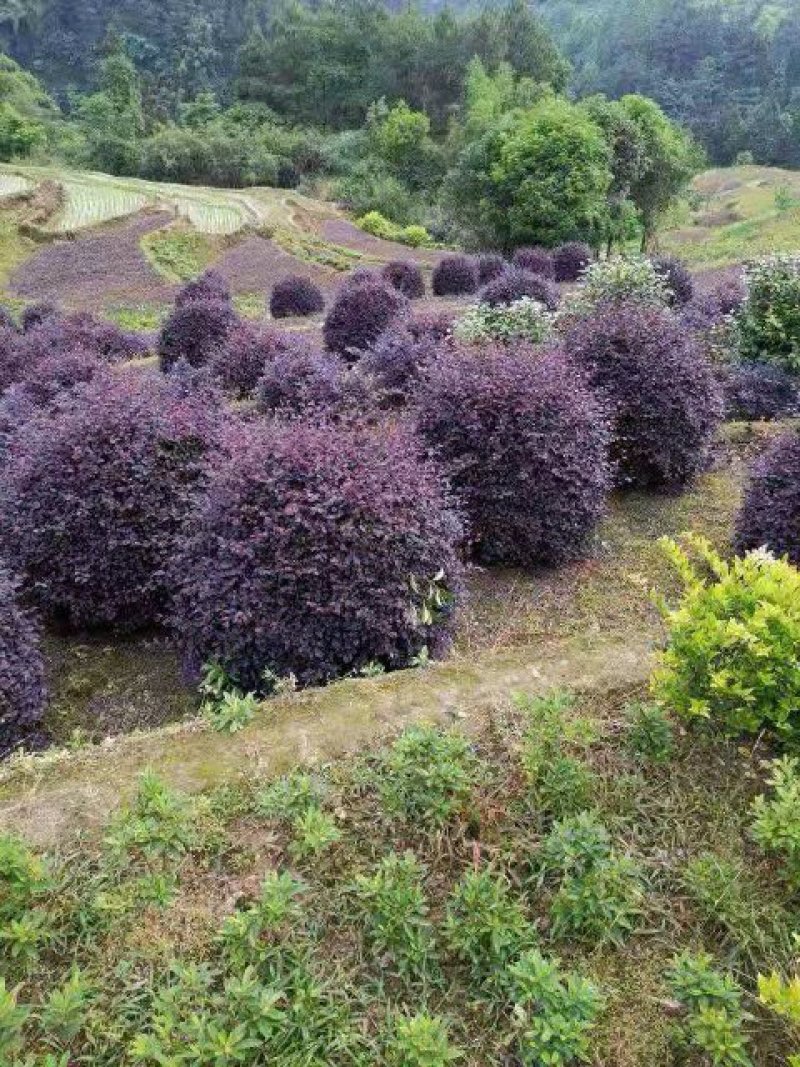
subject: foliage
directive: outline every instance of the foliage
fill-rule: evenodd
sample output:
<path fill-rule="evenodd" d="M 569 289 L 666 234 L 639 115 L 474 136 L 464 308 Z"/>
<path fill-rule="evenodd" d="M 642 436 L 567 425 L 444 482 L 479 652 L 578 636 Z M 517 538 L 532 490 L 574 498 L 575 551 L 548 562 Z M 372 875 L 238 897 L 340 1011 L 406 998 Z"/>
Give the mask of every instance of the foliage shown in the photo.
<path fill-rule="evenodd" d="M 657 704 L 640 702 L 631 705 L 628 711 L 628 744 L 632 752 L 641 758 L 653 764 L 666 764 L 673 755 L 675 745 L 674 729 L 663 708 Z"/>
<path fill-rule="evenodd" d="M 32 620 L 18 602 L 18 586 L 5 569 L 0 568 L 0 714 L 0 756 L 29 739 L 35 741 L 45 707 L 44 665 L 39 646 L 39 633 Z"/>
<path fill-rule="evenodd" d="M 780 855 L 788 877 L 794 885 L 800 884 L 800 764 L 797 759 L 790 757 L 775 760 L 771 765 L 768 780 L 773 792 L 769 799 L 763 795 L 756 797 L 753 803 L 753 836 L 764 850 Z"/>
<path fill-rule="evenodd" d="M 602 412 L 573 369 L 556 353 L 534 359 L 525 346 L 498 346 L 477 353 L 467 346 L 443 353 L 429 370 L 418 396 L 418 423 L 421 433 L 445 463 L 468 516 L 477 555 L 486 561 L 525 564 L 559 561 L 580 554 L 604 508 L 609 476 L 606 460 L 608 438 Z"/>
<path fill-rule="evenodd" d="M 498 253 L 490 253 L 482 253 L 475 257 L 476 264 L 478 269 L 479 285 L 482 286 L 491 281 L 506 270 L 508 265 L 503 256 Z"/>
<path fill-rule="evenodd" d="M 540 302 L 530 297 L 524 296 L 511 302 L 494 305 L 482 302 L 469 309 L 457 320 L 452 333 L 457 340 L 471 344 L 490 342 L 512 343 L 521 341 L 536 345 L 549 340 L 553 333 L 553 316 Z"/>
<path fill-rule="evenodd" d="M 6 504 L 2 535 L 8 559 L 20 574 L 24 590 L 48 616 L 75 627 L 106 626 L 126 630 L 153 624 L 163 611 L 170 590 L 163 571 L 172 554 L 176 535 L 203 482 L 206 457 L 216 438 L 216 406 L 205 393 L 178 396 L 168 384 L 137 376 L 103 374 L 72 394 L 68 405 L 31 416 L 18 431 L 3 474 L 2 495 Z"/>
<path fill-rule="evenodd" d="M 535 301 L 551 312 L 556 310 L 560 301 L 558 290 L 552 282 L 542 276 L 514 267 L 507 269 L 488 282 L 481 290 L 479 296 L 481 303 L 494 307 L 511 304 L 524 298 Z"/>
<path fill-rule="evenodd" d="M 355 392 L 355 386 L 348 377 L 343 361 L 333 353 L 313 350 L 302 337 L 292 337 L 287 344 L 270 359 L 264 367 L 256 388 L 256 402 L 260 411 L 285 418 L 300 417 L 323 413 L 330 418 L 346 412 L 352 401 L 368 399 Z"/>
<path fill-rule="evenodd" d="M 252 395 L 266 370 L 273 362 L 291 351 L 304 347 L 303 342 L 294 336 L 270 326 L 242 321 L 234 325 L 221 345 L 212 356 L 209 368 L 211 376 L 227 392 L 238 398 L 243 399 Z"/>
<path fill-rule="evenodd" d="M 787 254 L 768 257 L 748 265 L 745 269 L 746 299 L 737 320 L 740 353 L 743 359 L 773 364 L 794 374 L 800 373 L 800 266 L 800 255 Z"/>
<path fill-rule="evenodd" d="M 660 255 L 652 258 L 652 262 L 656 271 L 664 281 L 669 295 L 669 302 L 671 306 L 682 306 L 687 304 L 692 300 L 694 293 L 694 285 L 692 276 L 685 263 L 676 257 Z"/>
<path fill-rule="evenodd" d="M 512 265 L 521 270 L 550 279 L 555 279 L 555 267 L 552 253 L 548 249 L 535 246 L 524 246 L 516 249 L 512 258 Z"/>
<path fill-rule="evenodd" d="M 364 355 L 359 363 L 358 368 L 375 387 L 378 401 L 383 408 L 403 407 L 409 402 L 428 366 L 436 362 L 449 334 L 449 327 L 443 338 L 438 336 L 445 327 L 440 330 L 437 323 L 431 323 L 431 329 L 423 328 L 412 320 L 406 319 L 396 326 L 388 328 L 377 340 L 371 350 Z"/>
<path fill-rule="evenodd" d="M 797 411 L 800 394 L 796 378 L 780 368 L 769 364 L 751 363 L 731 363 L 720 368 L 719 375 L 722 387 L 726 418 L 737 420 L 773 420 L 792 415 Z"/>
<path fill-rule="evenodd" d="M 578 241 L 571 241 L 557 247 L 553 253 L 553 261 L 555 281 L 563 283 L 572 283 L 578 281 L 593 259 L 592 251 L 588 244 Z"/>
<path fill-rule="evenodd" d="M 148 345 L 144 338 L 137 334 L 124 331 L 112 323 L 97 319 L 89 313 L 81 312 L 69 315 L 45 314 L 38 323 L 28 324 L 23 335 L 17 342 L 18 358 L 29 366 L 39 360 L 58 355 L 73 349 L 83 350 L 107 363 L 119 363 L 142 357 L 148 353 Z"/>
<path fill-rule="evenodd" d="M 458 254 L 451 254 L 442 257 L 434 269 L 432 276 L 432 292 L 438 296 L 459 295 L 474 293 L 478 287 L 478 272 L 476 263 L 472 257 Z"/>
<path fill-rule="evenodd" d="M 588 313 L 608 302 L 635 300 L 657 307 L 667 305 L 671 300 L 665 279 L 650 260 L 640 257 L 614 257 L 606 260 L 599 260 L 589 265 L 583 274 L 581 287 L 574 297 L 573 304 L 578 310 Z"/>
<path fill-rule="evenodd" d="M 175 298 L 175 307 L 179 308 L 198 302 L 203 303 L 208 301 L 226 303 L 231 301 L 231 293 L 228 284 L 219 272 L 213 269 L 208 269 L 195 278 L 191 279 L 182 286 Z"/>
<path fill-rule="evenodd" d="M 741 991 L 732 979 L 714 968 L 711 957 L 704 953 L 693 954 L 686 952 L 677 957 L 671 965 L 667 977 L 671 993 L 688 1011 L 688 1017 L 683 1027 L 683 1035 L 688 1044 L 707 1056 L 710 1062 L 721 1067 L 752 1067 L 741 1027 L 746 1018 L 741 1006 Z"/>
<path fill-rule="evenodd" d="M 294 316 L 307 316 L 323 311 L 325 304 L 323 295 L 319 287 L 306 277 L 301 275 L 291 275 L 275 283 L 270 298 L 270 314 L 275 318 Z"/>
<path fill-rule="evenodd" d="M 358 285 L 349 285 L 342 287 L 327 314 L 323 328 L 323 335 L 326 348 L 354 363 L 364 351 L 370 348 L 391 323 L 407 311 L 407 299 L 393 287 L 377 280 Z"/>
<path fill-rule="evenodd" d="M 682 597 L 674 607 L 663 607 L 668 640 L 651 683 L 655 697 L 686 718 L 706 720 L 715 728 L 729 734 L 756 733 L 765 726 L 790 739 L 797 729 L 798 683 L 791 660 L 800 632 L 800 611 L 797 598 L 800 587 L 800 573 L 785 560 L 777 560 L 764 552 L 755 552 L 728 562 L 722 559 L 704 539 L 695 536 L 687 539 L 699 562 L 673 541 L 661 542 L 683 583 Z"/>
<path fill-rule="evenodd" d="M 207 494 L 190 523 L 172 572 L 179 584 L 174 615 L 175 631 L 187 665 L 194 669 L 215 658 L 243 691 L 259 691 L 265 667 L 281 678 L 293 673 L 303 686 L 355 672 L 376 660 L 391 669 L 407 665 L 425 645 L 434 652 L 446 647 L 462 580 L 456 547 L 461 531 L 438 472 L 419 456 L 416 442 L 401 428 L 380 430 L 299 422 L 285 426 L 276 422 L 237 427 L 230 446 L 231 458 L 222 457 L 212 473 Z M 439 576 L 454 601 L 428 622 L 417 611 L 410 580 L 429 581 Z M 262 605 L 272 605 L 266 617 Z"/>
<path fill-rule="evenodd" d="M 736 520 L 735 543 L 738 552 L 763 547 L 800 565 L 800 484 L 797 479 L 800 468 L 800 434 L 793 430 L 779 436 L 765 451 L 752 467 L 741 508 Z"/>
<path fill-rule="evenodd" d="M 181 359 L 193 367 L 202 367 L 212 360 L 217 350 L 224 345 L 238 322 L 236 313 L 227 301 L 215 300 L 198 300 L 176 306 L 163 325 L 158 342 L 158 353 L 162 370 L 168 373 Z"/>
<path fill-rule="evenodd" d="M 696 342 L 669 311 L 637 300 L 603 302 L 592 316 L 575 318 L 565 331 L 564 345 L 568 356 L 582 368 L 608 407 L 612 431 L 611 454 L 618 484 L 625 487 L 682 486 L 702 469 L 720 416 L 720 402 L 712 369 Z"/>
<path fill-rule="evenodd" d="M 592 795 L 597 780 L 583 757 L 591 737 L 583 721 L 567 714 L 572 710 L 574 701 L 569 693 L 557 690 L 542 697 L 531 698 L 520 695 L 515 696 L 515 704 L 524 712 L 525 728 L 522 740 L 521 760 L 526 780 L 530 790 L 530 805 L 533 810 L 559 818 L 586 810 L 592 806 Z"/>
<path fill-rule="evenodd" d="M 425 284 L 421 269 L 414 261 L 396 260 L 386 264 L 381 272 L 383 279 L 410 299 L 422 298 L 425 294 Z"/>
<path fill-rule="evenodd" d="M 335 845 L 342 837 L 334 819 L 318 807 L 310 806 L 307 810 L 297 815 L 292 825 L 293 839 L 290 849 L 293 856 L 298 859 L 313 857 Z"/>
<path fill-rule="evenodd" d="M 395 1015 L 386 1039 L 387 1049 L 387 1059 L 390 1067 L 445 1067 L 461 1058 L 463 1053 L 450 1044 L 446 1024 L 441 1018 L 423 1013 L 412 1015 Z"/>
<path fill-rule="evenodd" d="M 407 729 L 388 750 L 381 762 L 379 776 L 379 790 L 384 811 L 411 826 L 441 826 L 466 808 L 476 773 L 475 757 L 466 739 L 458 732 L 444 733 L 431 727 L 417 726 Z"/>

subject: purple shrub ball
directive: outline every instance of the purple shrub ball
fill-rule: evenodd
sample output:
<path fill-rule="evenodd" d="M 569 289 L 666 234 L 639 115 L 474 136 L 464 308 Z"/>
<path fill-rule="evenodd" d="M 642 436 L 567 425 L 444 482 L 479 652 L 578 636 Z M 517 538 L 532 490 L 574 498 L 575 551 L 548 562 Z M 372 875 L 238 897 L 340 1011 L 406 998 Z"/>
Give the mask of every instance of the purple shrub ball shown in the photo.
<path fill-rule="evenodd" d="M 14 330 L 0 325 L 0 394 L 11 385 L 22 381 L 29 369 L 38 361 L 26 352 L 22 337 Z"/>
<path fill-rule="evenodd" d="M 342 283 L 342 288 L 349 286 L 358 286 L 367 283 L 371 283 L 379 284 L 382 280 L 380 272 L 376 269 L 360 266 L 355 269 L 346 275 Z"/>
<path fill-rule="evenodd" d="M 513 253 L 512 264 L 519 269 L 551 279 L 555 279 L 555 270 L 552 252 L 544 248 L 532 246 L 519 248 Z"/>
<path fill-rule="evenodd" d="M 669 256 L 657 256 L 651 260 L 653 266 L 666 285 L 670 298 L 670 304 L 674 307 L 683 307 L 692 300 L 694 293 L 694 285 L 692 277 L 685 263 L 677 257 Z"/>
<path fill-rule="evenodd" d="M 625 487 L 681 486 L 691 479 L 704 465 L 721 413 L 720 398 L 711 365 L 704 357 L 698 343 L 673 314 L 664 309 L 646 306 L 636 300 L 600 306 L 593 315 L 575 320 L 567 330 L 564 342 L 567 353 L 586 374 L 606 403 L 612 423 L 612 458 L 615 464 L 618 484 Z"/>
<path fill-rule="evenodd" d="M 706 333 L 723 323 L 726 318 L 740 309 L 746 298 L 746 289 L 741 270 L 708 273 L 695 288 L 694 298 L 682 309 L 682 320 L 691 328 L 700 333 Z"/>
<path fill-rule="evenodd" d="M 50 405 L 107 371 L 107 366 L 93 353 L 81 348 L 73 348 L 44 357 L 36 365 L 29 369 L 21 385 L 24 395 L 34 407 L 42 408 Z"/>
<path fill-rule="evenodd" d="M 400 292 L 382 282 L 366 281 L 357 285 L 346 285 L 339 292 L 326 317 L 323 328 L 323 335 L 326 347 L 351 362 L 357 361 L 361 354 L 371 346 L 392 322 L 407 313 L 408 301 Z"/>
<path fill-rule="evenodd" d="M 290 275 L 276 283 L 272 291 L 270 301 L 270 313 L 273 318 L 293 317 L 301 317 L 320 313 L 324 310 L 325 304 L 323 293 L 310 279 L 301 275 Z"/>
<path fill-rule="evenodd" d="M 462 531 L 439 468 L 422 458 L 417 440 L 403 427 L 372 428 L 324 423 L 267 421 L 240 428 L 229 457 L 216 464 L 205 498 L 190 523 L 175 569 L 182 585 L 175 601 L 174 629 L 188 669 L 197 670 L 205 661 L 218 660 L 243 690 L 263 690 L 265 669 L 283 677 L 293 673 L 301 685 L 320 684 L 379 662 L 386 670 L 405 667 L 425 648 L 435 655 L 448 647 L 463 582 L 458 547 Z M 427 619 L 421 609 L 435 589 L 451 595 Z"/>
<path fill-rule="evenodd" d="M 108 372 L 73 393 L 68 405 L 34 415 L 21 426 L 9 444 L 2 480 L 2 540 L 9 563 L 20 575 L 24 591 L 49 618 L 73 628 L 109 627 L 123 632 L 150 626 L 160 618 L 169 596 L 165 573 L 177 534 L 202 485 L 209 451 L 214 447 L 219 414 L 203 392 L 180 397 L 167 380 Z"/>
<path fill-rule="evenodd" d="M 60 317 L 61 313 L 58 308 L 54 304 L 47 302 L 39 302 L 27 306 L 22 312 L 21 321 L 22 331 L 26 332 L 37 327 L 42 324 L 45 320 Z"/>
<path fill-rule="evenodd" d="M 484 253 L 476 256 L 476 263 L 478 271 L 479 285 L 483 286 L 505 271 L 508 265 L 505 259 L 499 253 Z"/>
<path fill-rule="evenodd" d="M 544 277 L 519 268 L 510 268 L 485 285 L 479 295 L 480 302 L 494 306 L 507 305 L 525 297 L 532 298 L 551 311 L 558 309 L 560 299 L 559 292 L 553 282 Z"/>
<path fill-rule="evenodd" d="M 556 350 L 536 357 L 528 346 L 484 346 L 478 356 L 469 348 L 452 348 L 431 367 L 418 393 L 418 426 L 423 436 L 445 466 L 468 517 L 477 555 L 484 562 L 526 566 L 542 563 L 551 564 L 579 556 L 604 509 L 611 481 L 608 459 L 608 434 L 603 410 L 574 367 Z"/>
<path fill-rule="evenodd" d="M 205 366 L 226 343 L 229 336 L 240 320 L 228 302 L 206 300 L 191 302 L 176 306 L 163 325 L 158 344 L 161 369 L 167 373 L 179 359 L 184 359 L 193 367 Z"/>
<path fill-rule="evenodd" d="M 737 552 L 765 547 L 778 556 L 786 555 L 793 564 L 800 565 L 800 433 L 795 429 L 779 436 L 754 463 L 736 524 L 734 543 Z"/>
<path fill-rule="evenodd" d="M 291 334 L 267 325 L 239 321 L 229 333 L 223 345 L 213 357 L 209 365 L 211 375 L 225 391 L 242 400 L 252 395 L 266 367 L 275 357 L 293 346 L 297 340 Z"/>
<path fill-rule="evenodd" d="M 454 311 L 429 310 L 417 312 L 409 317 L 406 322 L 407 329 L 417 341 L 425 338 L 434 341 L 443 341 L 450 338 L 457 316 Z"/>
<path fill-rule="evenodd" d="M 122 330 L 115 324 L 94 318 L 91 314 L 84 312 L 66 316 L 56 314 L 43 318 L 38 325 L 29 327 L 20 339 L 19 346 L 27 363 L 32 364 L 50 356 L 57 355 L 66 350 L 79 348 L 91 353 L 107 363 L 119 363 L 142 357 L 148 353 L 148 344 L 140 335 Z"/>
<path fill-rule="evenodd" d="M 553 255 L 553 262 L 555 281 L 562 283 L 573 283 L 579 280 L 585 270 L 592 261 L 592 250 L 588 245 L 582 242 L 567 242 L 556 249 Z"/>
<path fill-rule="evenodd" d="M 792 415 L 797 412 L 799 398 L 797 380 L 779 367 L 755 363 L 726 365 L 718 373 L 722 388 L 726 418 L 735 420 L 768 421 Z"/>
<path fill-rule="evenodd" d="M 286 418 L 323 413 L 330 415 L 346 402 L 345 363 L 333 353 L 315 350 L 300 337 L 266 364 L 256 390 L 257 407 L 261 412 Z"/>
<path fill-rule="evenodd" d="M 475 293 L 479 285 L 479 277 L 477 264 L 472 257 L 459 254 L 445 255 L 435 267 L 432 274 L 432 290 L 435 296 L 461 295 Z"/>
<path fill-rule="evenodd" d="M 414 334 L 409 324 L 401 324 L 395 328 L 388 329 L 362 359 L 358 368 L 374 382 L 379 402 L 382 407 L 404 407 L 414 392 L 426 368 L 436 361 L 443 345 L 448 344 L 431 333 Z"/>
<path fill-rule="evenodd" d="M 39 641 L 39 632 L 31 617 L 20 605 L 18 598 L 18 583 L 11 578 L 4 565 L 0 565 L 0 757 L 6 756 L 21 744 L 39 747 L 41 740 L 40 728 L 46 701 L 44 667 Z"/>
<path fill-rule="evenodd" d="M 175 307 L 181 307 L 194 302 L 205 302 L 210 301 L 226 303 L 230 303 L 231 299 L 230 287 L 220 273 L 213 269 L 209 269 L 194 279 L 186 283 L 179 291 L 175 300 Z"/>
<path fill-rule="evenodd" d="M 410 299 L 418 299 L 425 296 L 425 284 L 421 269 L 415 262 L 407 260 L 395 260 L 386 264 L 381 273 L 384 281 Z"/>

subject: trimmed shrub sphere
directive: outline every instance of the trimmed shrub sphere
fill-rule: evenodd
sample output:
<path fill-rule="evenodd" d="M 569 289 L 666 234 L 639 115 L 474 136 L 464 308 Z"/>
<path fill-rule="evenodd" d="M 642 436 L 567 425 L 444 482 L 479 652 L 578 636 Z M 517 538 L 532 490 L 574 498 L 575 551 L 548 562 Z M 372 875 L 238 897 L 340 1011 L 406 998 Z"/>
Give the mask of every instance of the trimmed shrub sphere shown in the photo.
<path fill-rule="evenodd" d="M 359 363 L 359 369 L 371 378 L 375 385 L 378 400 L 382 407 L 399 407 L 405 404 L 416 388 L 425 369 L 436 360 L 444 342 L 433 333 L 414 334 L 409 324 L 402 323 L 395 328 L 388 329 Z"/>
<path fill-rule="evenodd" d="M 35 366 L 37 359 L 29 357 L 21 343 L 21 337 L 14 329 L 0 325 L 0 393 L 23 379 L 31 367 Z"/>
<path fill-rule="evenodd" d="M 513 267 L 554 280 L 555 274 L 553 255 L 549 250 L 539 247 L 521 247 L 516 250 L 512 258 Z"/>
<path fill-rule="evenodd" d="M 557 282 L 570 283 L 578 281 L 584 271 L 592 261 L 592 252 L 590 247 L 582 242 L 567 242 L 556 249 L 553 255 L 554 276 Z"/>
<path fill-rule="evenodd" d="M 228 302 L 217 300 L 199 300 L 177 305 L 163 325 L 158 345 L 161 369 L 167 373 L 181 358 L 194 367 L 205 366 L 225 344 L 229 336 L 239 321 L 238 317 Z"/>
<path fill-rule="evenodd" d="M 44 358 L 28 369 L 21 386 L 24 395 L 34 407 L 46 407 L 64 395 L 87 383 L 105 372 L 107 367 L 96 355 L 81 348 L 74 348 L 53 354 Z"/>
<path fill-rule="evenodd" d="M 611 480 L 608 461 L 608 435 L 603 411 L 574 368 L 557 350 L 535 358 L 532 349 L 521 346 L 483 346 L 479 353 L 467 348 L 450 350 L 430 368 L 418 395 L 418 427 L 447 469 L 469 519 L 478 557 L 486 562 L 523 565 L 558 562 L 579 555 L 603 511 Z"/>
<path fill-rule="evenodd" d="M 449 642 L 463 578 L 457 548 L 462 533 L 438 468 L 421 458 L 416 440 L 404 429 L 383 427 L 379 430 L 328 424 L 265 422 L 241 428 L 229 458 L 217 464 L 206 495 L 190 526 L 174 570 L 181 583 L 174 614 L 174 630 L 189 670 L 216 659 L 245 691 L 264 689 L 263 671 L 295 676 L 301 685 L 318 684 L 380 662 L 386 669 L 404 667 L 425 648 L 440 653 Z"/>
<path fill-rule="evenodd" d="M 553 282 L 543 276 L 534 274 L 527 270 L 512 267 L 488 283 L 481 291 L 479 296 L 480 302 L 495 306 L 511 304 L 524 297 L 535 299 L 550 311 L 557 310 L 560 300 L 559 292 Z"/>
<path fill-rule="evenodd" d="M 191 303 L 211 301 L 228 303 L 232 300 L 229 285 L 218 271 L 210 268 L 196 278 L 189 281 L 179 290 L 175 300 L 175 307 L 181 307 Z"/>
<path fill-rule="evenodd" d="M 34 329 L 47 319 L 57 317 L 61 314 L 57 306 L 49 302 L 37 302 L 26 307 L 23 311 L 21 317 L 21 327 L 24 332 Z"/>
<path fill-rule="evenodd" d="M 273 288 L 270 299 L 270 314 L 275 318 L 309 316 L 323 311 L 325 304 L 323 293 L 308 277 L 294 274 L 278 281 Z"/>
<path fill-rule="evenodd" d="M 292 417 L 324 412 L 329 415 L 339 408 L 345 401 L 346 388 L 345 381 L 346 364 L 333 353 L 315 350 L 301 338 L 297 338 L 266 364 L 256 390 L 257 407 L 264 413 Z"/>
<path fill-rule="evenodd" d="M 432 274 L 432 292 L 438 296 L 472 294 L 478 289 L 479 283 L 478 267 L 474 259 L 468 256 L 459 254 L 445 255 L 435 267 Z"/>
<path fill-rule="evenodd" d="M 342 286 L 324 321 L 323 334 L 326 347 L 351 362 L 357 361 L 361 354 L 371 346 L 392 322 L 407 311 L 408 301 L 402 294 L 384 282 L 365 279 L 362 283 Z"/>
<path fill-rule="evenodd" d="M 721 413 L 721 404 L 711 365 L 704 357 L 695 339 L 669 311 L 635 300 L 601 304 L 592 315 L 576 319 L 566 331 L 565 346 L 568 355 L 588 374 L 590 382 L 606 401 L 612 423 L 612 453 L 619 485 L 632 487 L 675 486 L 686 483 L 706 462 L 707 452 Z"/>
<path fill-rule="evenodd" d="M 778 556 L 787 555 L 792 563 L 800 566 L 800 433 L 795 429 L 780 436 L 753 465 L 736 524 L 735 545 L 737 552 L 765 547 Z"/>
<path fill-rule="evenodd" d="M 147 355 L 149 345 L 140 335 L 122 330 L 115 324 L 96 319 L 91 314 L 83 312 L 67 316 L 56 314 L 44 317 L 37 325 L 29 327 L 19 339 L 18 344 L 21 357 L 26 364 L 33 364 L 41 359 L 59 355 L 65 351 L 79 348 L 96 356 L 107 363 L 120 363 Z"/>
<path fill-rule="evenodd" d="M 502 273 L 509 266 L 503 256 L 497 253 L 483 253 L 476 257 L 476 262 L 478 270 L 479 284 L 484 285 Z"/>
<path fill-rule="evenodd" d="M 265 368 L 274 358 L 294 345 L 297 340 L 290 333 L 265 325 L 239 321 L 232 329 L 223 344 L 213 356 L 209 365 L 211 375 L 225 391 L 240 399 L 248 398 L 256 388 Z"/>
<path fill-rule="evenodd" d="M 10 443 L 2 479 L 2 540 L 8 562 L 19 575 L 26 594 L 52 619 L 76 628 L 106 626 L 125 631 L 156 623 L 169 598 L 164 571 L 172 552 L 174 540 L 202 482 L 207 453 L 213 444 L 217 415 L 206 394 L 176 396 L 167 380 L 107 372 L 73 393 L 69 405 L 35 415 L 22 424 Z"/>
<path fill-rule="evenodd" d="M 670 297 L 670 305 L 675 306 L 684 306 L 692 300 L 694 293 L 694 285 L 692 277 L 685 263 L 677 257 L 669 256 L 659 256 L 652 259 L 653 265 L 666 284 Z"/>
<path fill-rule="evenodd" d="M 396 260 L 388 263 L 381 272 L 384 280 L 393 287 L 410 299 L 417 299 L 425 296 L 425 285 L 421 269 L 415 262 L 406 260 Z"/>
<path fill-rule="evenodd" d="M 38 742 L 37 731 L 40 726 L 45 706 L 44 664 L 39 645 L 39 632 L 28 613 L 23 610 L 18 601 L 18 583 L 12 579 L 4 566 L 0 565 L 0 757 L 8 755 L 13 749 L 23 743 L 28 747 Z"/>
<path fill-rule="evenodd" d="M 760 364 L 733 364 L 722 368 L 719 375 L 723 393 L 725 418 L 737 420 L 772 420 L 794 414 L 798 408 L 799 393 L 796 379 L 778 367 Z"/>
<path fill-rule="evenodd" d="M 417 312 L 410 316 L 404 323 L 414 338 L 418 340 L 425 338 L 435 341 L 441 341 L 450 337 L 457 317 L 457 312 L 449 310 L 443 311 L 432 310 Z"/>

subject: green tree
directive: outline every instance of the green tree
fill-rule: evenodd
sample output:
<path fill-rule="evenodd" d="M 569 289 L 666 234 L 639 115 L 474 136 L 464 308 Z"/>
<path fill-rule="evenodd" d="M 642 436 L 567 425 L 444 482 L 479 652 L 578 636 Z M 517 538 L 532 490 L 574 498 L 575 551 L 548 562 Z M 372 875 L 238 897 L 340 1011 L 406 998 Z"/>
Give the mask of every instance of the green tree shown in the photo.
<path fill-rule="evenodd" d="M 367 118 L 369 143 L 375 156 L 384 164 L 389 174 L 415 189 L 430 187 L 442 177 L 442 156 L 430 134 L 431 121 L 424 112 L 412 110 L 403 100 L 389 108 L 382 99 L 370 109 Z"/>
<path fill-rule="evenodd" d="M 139 165 L 140 139 L 144 132 L 141 85 L 135 66 L 123 51 L 115 50 L 103 60 L 100 71 L 100 86 L 99 91 L 76 99 L 74 111 L 85 137 L 85 161 L 88 165 L 119 174 L 136 173 Z"/>

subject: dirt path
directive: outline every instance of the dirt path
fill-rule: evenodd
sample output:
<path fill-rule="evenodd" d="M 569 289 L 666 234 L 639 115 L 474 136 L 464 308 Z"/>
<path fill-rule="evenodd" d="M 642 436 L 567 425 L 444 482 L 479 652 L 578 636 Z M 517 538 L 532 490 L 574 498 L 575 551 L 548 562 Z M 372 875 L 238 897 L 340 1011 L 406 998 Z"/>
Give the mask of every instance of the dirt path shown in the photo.
<path fill-rule="evenodd" d="M 366 746 L 408 723 L 421 720 L 462 723 L 468 729 L 482 722 L 488 712 L 515 691 L 540 692 L 558 685 L 599 694 L 628 691 L 644 683 L 651 669 L 652 641 L 644 639 L 622 642 L 596 636 L 590 642 L 581 638 L 474 659 L 456 658 L 428 669 L 399 672 L 379 679 L 349 680 L 268 703 L 255 723 L 235 736 L 219 735 L 197 720 L 151 733 L 115 739 L 79 752 L 62 752 L 27 758 L 0 771 L 0 829 L 19 832 L 39 847 L 52 847 L 81 830 L 98 830 L 122 799 L 130 796 L 142 771 L 151 767 L 175 787 L 193 791 L 243 776 L 273 776 L 300 762 L 318 762 Z"/>

